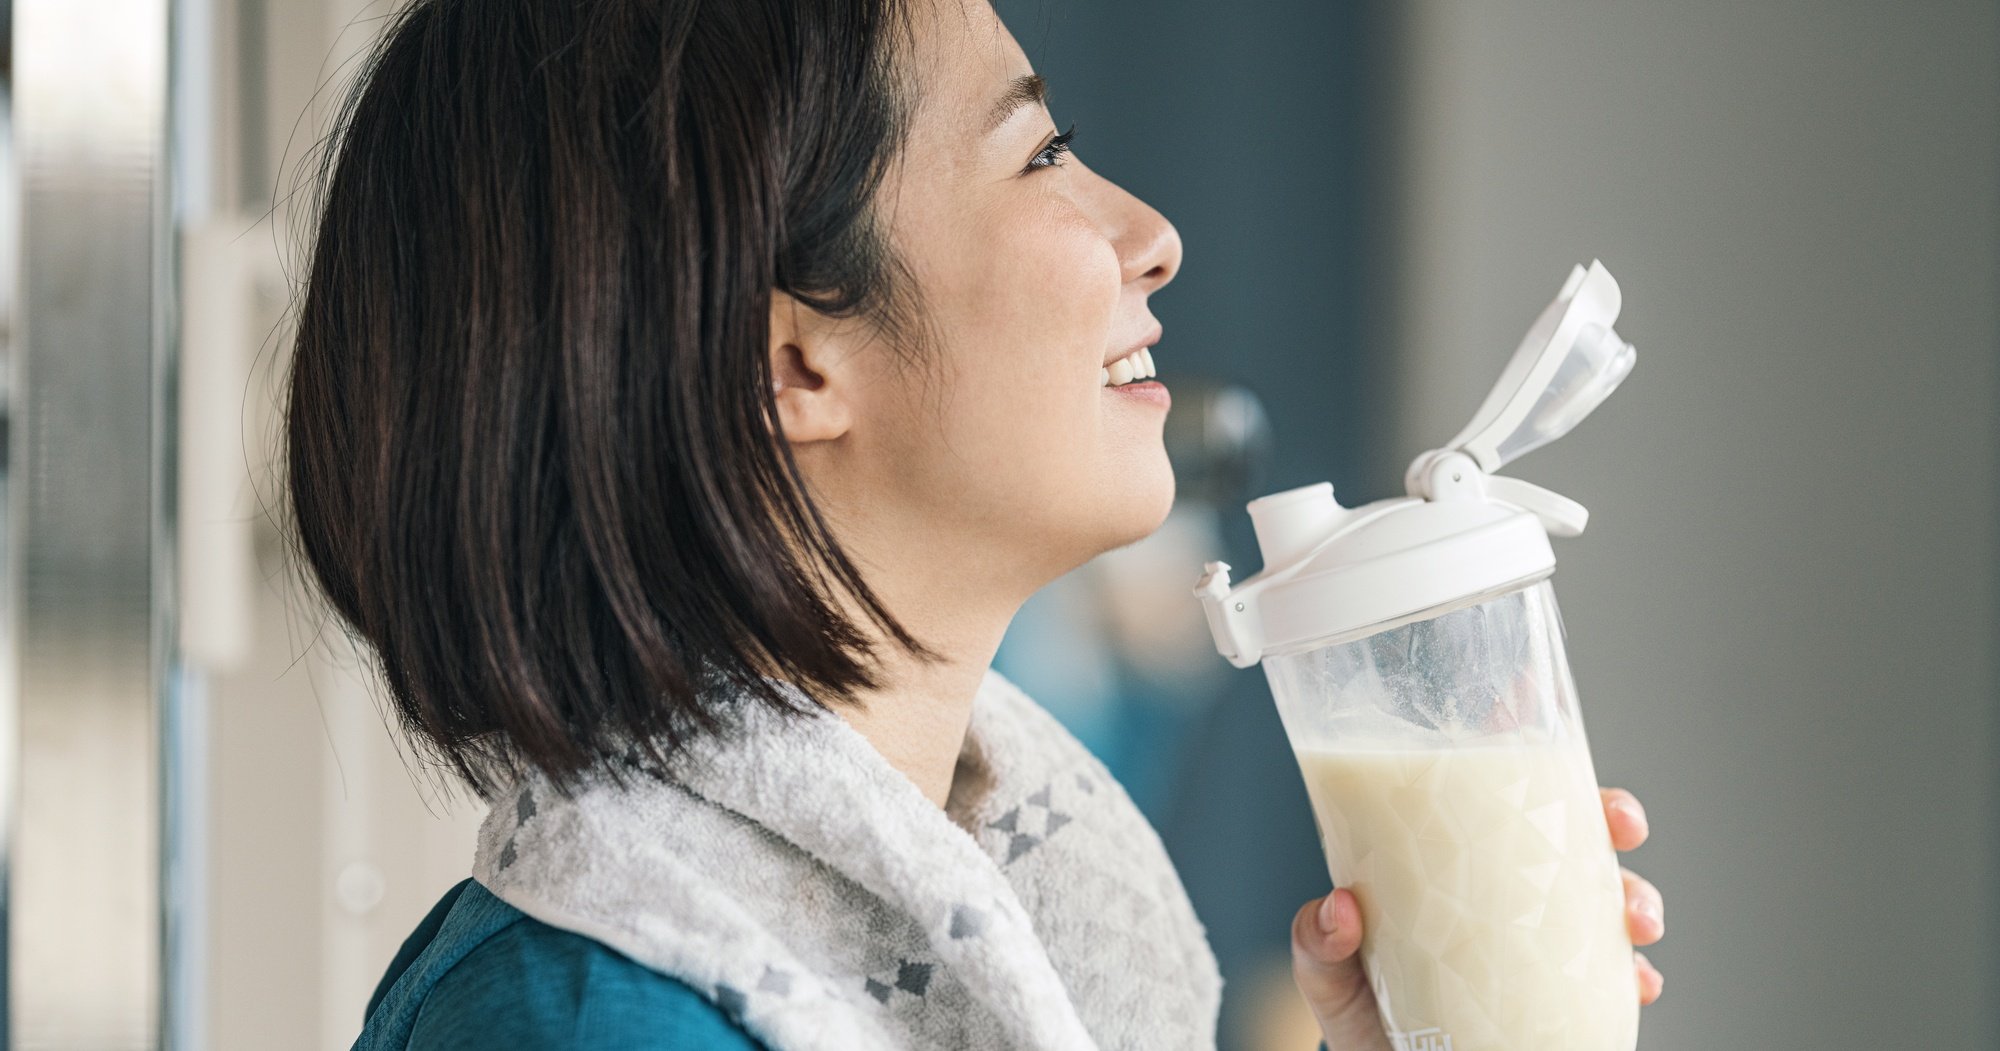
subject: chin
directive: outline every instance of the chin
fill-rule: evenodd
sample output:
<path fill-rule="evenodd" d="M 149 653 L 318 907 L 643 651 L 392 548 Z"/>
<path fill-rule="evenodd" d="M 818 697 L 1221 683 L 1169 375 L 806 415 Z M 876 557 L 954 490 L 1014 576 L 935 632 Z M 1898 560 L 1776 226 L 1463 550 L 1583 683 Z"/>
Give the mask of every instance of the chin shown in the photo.
<path fill-rule="evenodd" d="M 1133 544 L 1155 533 L 1165 521 L 1174 503 L 1176 483 L 1163 449 L 1131 467 L 1117 471 L 1110 477 L 1067 489 L 1065 496 L 1051 493 L 1029 505 L 1061 513 L 1060 519 L 1041 519 L 1020 537 L 1042 577 L 1037 587 L 1075 569 L 1106 552 Z"/>
<path fill-rule="evenodd" d="M 1163 449 L 1144 471 L 1124 475 L 1127 484 L 1114 490 L 1117 502 L 1107 515 L 1107 521 L 1112 525 L 1106 542 L 1095 554 L 1136 543 L 1157 531 L 1167 518 L 1175 498 L 1177 484 Z"/>

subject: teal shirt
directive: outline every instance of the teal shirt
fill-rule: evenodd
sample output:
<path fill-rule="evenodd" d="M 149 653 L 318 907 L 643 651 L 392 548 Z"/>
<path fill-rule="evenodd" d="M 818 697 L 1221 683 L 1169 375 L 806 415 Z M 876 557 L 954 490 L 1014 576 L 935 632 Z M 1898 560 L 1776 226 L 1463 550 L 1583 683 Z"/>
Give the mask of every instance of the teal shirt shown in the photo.
<path fill-rule="evenodd" d="M 648 968 L 590 938 L 529 918 L 469 878 L 451 888 L 410 935 L 382 978 L 368 1006 L 365 1027 L 353 1051 L 487 1051 L 494 1048 L 576 1051 L 762 1051 L 762 1047 L 696 988 Z"/>

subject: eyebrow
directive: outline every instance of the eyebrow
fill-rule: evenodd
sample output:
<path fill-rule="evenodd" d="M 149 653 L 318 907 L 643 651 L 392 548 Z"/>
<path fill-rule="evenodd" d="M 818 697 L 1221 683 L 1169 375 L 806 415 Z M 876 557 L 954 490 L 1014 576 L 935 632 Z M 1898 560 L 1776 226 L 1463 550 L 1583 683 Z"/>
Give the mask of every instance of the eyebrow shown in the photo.
<path fill-rule="evenodd" d="M 1039 74 L 1026 74 L 1013 79 L 1006 90 L 996 101 L 989 115 L 986 131 L 990 133 L 1001 125 L 1018 109 L 1024 106 L 1046 103 L 1047 93 L 1046 82 Z"/>

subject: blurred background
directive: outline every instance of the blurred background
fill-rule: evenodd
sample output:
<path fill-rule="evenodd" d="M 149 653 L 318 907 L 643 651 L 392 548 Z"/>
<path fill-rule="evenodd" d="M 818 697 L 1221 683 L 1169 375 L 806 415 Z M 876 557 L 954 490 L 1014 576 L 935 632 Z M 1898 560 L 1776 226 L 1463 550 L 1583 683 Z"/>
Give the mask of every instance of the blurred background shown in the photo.
<path fill-rule="evenodd" d="M 1634 376 L 1577 432 L 1509 470 L 1588 504 L 1591 531 L 1558 544 L 1557 583 L 1600 776 L 1645 800 L 1655 833 L 1628 861 L 1666 891 L 1671 935 L 1648 953 L 1669 978 L 1641 1033 L 1646 1050 L 2000 1048 L 2000 664 L 2000 521 L 2000 5 L 1963 0 L 1655 3 L 1001 0 L 1001 13 L 1053 87 L 1051 110 L 1091 165 L 1163 210 L 1184 236 L 1185 271 L 1156 301 L 1180 500 L 1161 533 L 1065 577 L 1022 611 L 996 663 L 1065 720 L 1128 785 L 1173 852 L 1225 970 L 1224 1049 L 1304 1051 L 1315 1040 L 1286 972 L 1291 914 L 1330 885 L 1304 792 L 1262 676 L 1217 658 L 1190 590 L 1204 560 L 1257 566 L 1244 500 L 1328 480 L 1348 505 L 1398 494 L 1408 460 L 1455 434 L 1573 264 L 1602 259 L 1625 289 L 1619 330 L 1641 353 Z M 298 172 L 389 5 L 343 0 L 0 0 L 0 327 L 7 557 L 0 567 L 0 845 L 5 857 L 5 1045 L 26 1048 L 347 1048 L 369 992 L 415 920 L 468 869 L 480 809 L 401 757 L 372 686 L 295 587 L 275 528 L 274 411 L 284 368 Z"/>

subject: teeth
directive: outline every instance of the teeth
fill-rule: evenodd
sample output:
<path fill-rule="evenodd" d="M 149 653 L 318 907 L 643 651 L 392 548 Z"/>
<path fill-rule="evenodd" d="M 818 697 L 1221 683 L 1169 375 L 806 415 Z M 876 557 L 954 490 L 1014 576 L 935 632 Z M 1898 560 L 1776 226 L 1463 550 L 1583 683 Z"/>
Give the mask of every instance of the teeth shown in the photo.
<path fill-rule="evenodd" d="M 1158 374 L 1149 348 L 1141 348 L 1101 369 L 1101 386 L 1120 385 L 1138 379 L 1151 378 Z"/>

